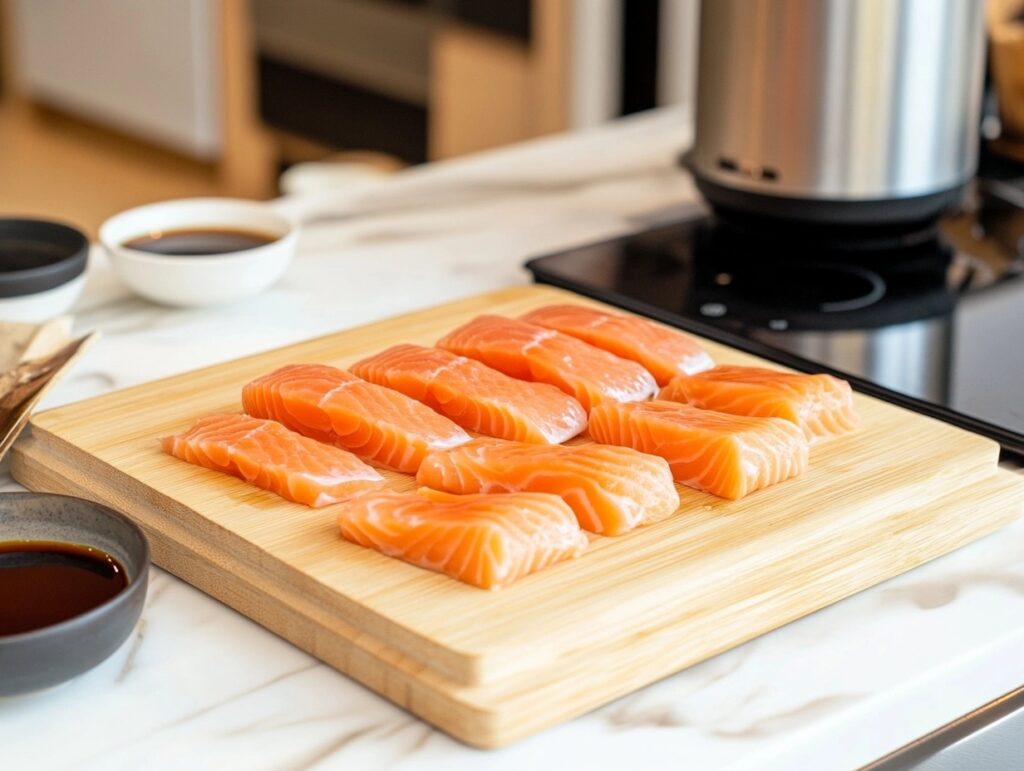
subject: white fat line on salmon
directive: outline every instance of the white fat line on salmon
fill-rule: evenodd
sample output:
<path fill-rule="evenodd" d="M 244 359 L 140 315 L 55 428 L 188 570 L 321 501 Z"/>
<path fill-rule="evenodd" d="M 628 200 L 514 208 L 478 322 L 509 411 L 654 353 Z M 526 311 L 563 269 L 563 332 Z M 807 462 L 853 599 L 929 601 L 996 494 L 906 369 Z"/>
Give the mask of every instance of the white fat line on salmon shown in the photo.
<path fill-rule="evenodd" d="M 540 492 L 537 488 L 546 480 L 561 481 L 573 481 L 583 473 L 591 471 L 584 459 L 568 454 L 557 460 L 565 466 L 560 469 L 541 469 L 531 472 L 517 482 L 511 482 L 487 478 L 486 473 L 476 472 L 479 485 L 482 493 L 529 491 Z M 593 479 L 594 486 L 601 496 L 614 502 L 621 510 L 634 509 L 639 503 L 638 498 L 631 495 L 615 493 L 599 480 Z M 590 489 L 582 486 L 570 486 L 562 489 L 557 495 L 565 500 L 575 496 L 587 503 L 588 509 L 593 510 L 591 503 L 593 495 Z M 603 468 L 610 475 L 617 474 L 619 480 L 623 478 L 621 469 L 614 470 Z M 637 489 L 644 490 L 643 485 L 636 484 Z"/>
<path fill-rule="evenodd" d="M 457 356 L 449 361 L 442 364 L 435 369 L 424 373 L 423 378 L 433 380 L 443 373 L 450 370 L 459 365 L 469 361 L 471 361 L 465 357 Z"/>
<path fill-rule="evenodd" d="M 466 435 L 456 435 L 442 439 L 432 439 L 428 441 L 428 446 L 432 449 L 447 449 L 465 444 L 469 440 Z"/>
<path fill-rule="evenodd" d="M 594 329 L 603 325 L 612 320 L 613 317 L 609 315 L 600 315 L 592 318 L 590 322 L 584 325 L 583 329 Z"/>
<path fill-rule="evenodd" d="M 300 470 L 291 472 L 296 476 L 316 484 L 327 487 L 351 481 L 379 481 L 384 478 L 371 467 L 361 469 L 340 471 L 327 474 L 319 474 Z"/>
<path fill-rule="evenodd" d="M 524 345 L 520 352 L 521 354 L 525 354 L 532 348 L 536 347 L 546 340 L 548 340 L 555 337 L 558 333 L 554 330 L 542 329 L 533 334 L 533 339 Z"/>
<path fill-rule="evenodd" d="M 232 440 L 232 445 L 227 448 L 229 452 L 229 456 L 233 457 L 237 451 L 237 445 L 241 442 L 248 440 L 252 438 L 259 433 L 264 432 L 270 429 L 269 423 L 264 422 L 250 429 L 240 438 Z"/>
<path fill-rule="evenodd" d="M 333 394 L 358 383 L 360 384 L 368 382 L 360 379 L 356 379 L 354 380 L 341 382 L 321 396 L 317 403 L 317 407 L 322 408 L 323 404 L 330 399 Z"/>
<path fill-rule="evenodd" d="M 602 383 L 600 390 L 607 397 L 614 401 L 624 403 L 644 400 L 656 392 L 657 388 L 653 380 L 639 376 L 631 386 L 615 386 Z"/>
<path fill-rule="evenodd" d="M 700 353 L 684 356 L 679 363 L 683 373 L 689 375 L 704 371 L 714 366 L 714 362 L 710 354 L 705 351 L 701 351 Z"/>

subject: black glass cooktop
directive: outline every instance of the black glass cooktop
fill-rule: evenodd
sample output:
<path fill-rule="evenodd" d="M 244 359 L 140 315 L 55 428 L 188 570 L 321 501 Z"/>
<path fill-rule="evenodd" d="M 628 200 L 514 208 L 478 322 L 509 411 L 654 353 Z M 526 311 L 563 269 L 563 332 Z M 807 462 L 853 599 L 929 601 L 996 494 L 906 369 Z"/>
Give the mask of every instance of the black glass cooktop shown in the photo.
<path fill-rule="evenodd" d="M 653 230 L 532 260 L 527 265 L 537 281 L 572 289 L 806 371 L 829 371 L 851 380 L 859 389 L 994 437 L 1010 452 L 1024 455 L 1024 185 L 1011 181 L 980 182 L 967 212 L 915 229 L 846 232 L 721 218 L 698 206 L 680 214 L 680 220 Z"/>

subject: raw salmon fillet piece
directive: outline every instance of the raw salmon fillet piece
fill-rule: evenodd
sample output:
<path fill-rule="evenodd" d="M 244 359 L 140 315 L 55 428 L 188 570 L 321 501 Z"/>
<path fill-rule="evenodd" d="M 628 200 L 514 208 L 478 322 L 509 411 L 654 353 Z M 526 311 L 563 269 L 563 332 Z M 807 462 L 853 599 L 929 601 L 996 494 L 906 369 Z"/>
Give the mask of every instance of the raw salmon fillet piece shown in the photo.
<path fill-rule="evenodd" d="M 465 429 L 511 440 L 556 444 L 575 436 L 586 428 L 587 416 L 580 403 L 554 386 L 515 379 L 478 361 L 440 349 L 402 343 L 361 361 L 351 367 L 351 371 L 361 378 L 402 392 L 450 418 Z"/>
<path fill-rule="evenodd" d="M 238 414 L 216 414 L 202 418 L 182 434 L 161 439 L 164 451 L 188 462 L 235 476 L 287 499 L 313 507 L 319 507 L 339 502 L 359 493 L 384 486 L 384 477 L 353 454 L 295 433 L 276 422 Z"/>
<path fill-rule="evenodd" d="M 808 443 L 799 427 L 784 419 L 737 416 L 668 401 L 653 401 L 644 403 L 599 405 L 590 415 L 589 432 L 596 441 L 627 446 L 666 458 L 676 480 L 685 485 L 729 499 L 739 499 L 754 491 L 798 475 L 806 469 L 808 461 Z"/>
<path fill-rule="evenodd" d="M 417 481 L 426 486 L 454 493 L 507 493 L 521 491 L 549 493 L 559 496 L 569 504 L 582 528 L 602 535 L 618 535 L 669 516 L 679 508 L 679 498 L 668 463 L 662 458 L 644 454 L 628 448 L 606 445 L 547 446 L 490 439 L 480 439 L 450 450 L 433 452 L 424 459 L 417 474 Z"/>
<path fill-rule="evenodd" d="M 679 376 L 662 390 L 658 398 L 686 403 L 694 406 L 737 415 L 784 418 L 800 426 L 810 441 L 854 430 L 860 422 L 854 406 L 852 390 L 847 382 L 826 374 L 800 374 L 755 367 L 720 365 L 710 370 L 689 376 Z"/>
<path fill-rule="evenodd" d="M 345 448 L 372 462 L 407 473 L 414 473 L 427 452 L 454 446 L 469 441 L 470 436 L 453 422 L 404 394 L 363 380 L 347 372 L 325 365 L 299 364 L 287 366 L 251 382 L 243 388 L 242 399 L 244 410 L 252 416 L 273 419 L 307 436 Z"/>
<path fill-rule="evenodd" d="M 637 363 L 621 358 L 562 333 L 520 320 L 491 315 L 482 315 L 451 332 L 438 342 L 438 347 L 478 360 L 514 378 L 551 384 L 576 398 L 588 412 L 596 404 L 603 401 L 626 402 L 649 398 L 658 388 L 653 376 Z"/>
<path fill-rule="evenodd" d="M 454 495 L 424 488 L 416 492 L 373 492 L 351 499 L 338 518 L 341 534 L 345 539 L 424 568 L 444 573 L 461 581 L 486 589 L 501 588 L 524 576 L 562 560 L 579 556 L 588 543 L 568 505 L 560 497 L 541 493 L 518 493 L 506 495 Z"/>
<path fill-rule="evenodd" d="M 623 358 L 635 361 L 645 367 L 655 378 L 659 385 L 664 385 L 677 375 L 700 372 L 714 366 L 710 354 L 693 338 L 681 332 L 640 317 L 604 311 L 594 308 L 568 304 L 560 304 L 538 308 L 520 317 L 522 320 L 559 331 Z"/>

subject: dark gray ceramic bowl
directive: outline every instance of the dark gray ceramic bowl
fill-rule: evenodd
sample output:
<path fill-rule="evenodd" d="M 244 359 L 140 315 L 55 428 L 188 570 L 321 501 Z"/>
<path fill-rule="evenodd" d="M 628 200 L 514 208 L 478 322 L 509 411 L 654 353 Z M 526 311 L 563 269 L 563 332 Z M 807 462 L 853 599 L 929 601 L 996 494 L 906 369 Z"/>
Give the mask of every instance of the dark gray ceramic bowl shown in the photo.
<path fill-rule="evenodd" d="M 71 226 L 53 221 L 24 218 L 0 218 L 0 298 L 18 297 L 50 290 L 71 281 L 85 272 L 90 244 L 87 237 Z"/>
<path fill-rule="evenodd" d="M 131 633 L 141 614 L 146 594 L 150 560 L 149 547 L 141 530 L 124 516 L 104 506 L 74 497 L 34 493 L 0 493 L 0 542 L 19 540 L 54 541 L 90 546 L 102 550 L 117 559 L 125 569 L 128 586 L 109 600 L 87 612 L 56 624 L 20 634 L 0 635 L 0 696 L 24 693 L 56 685 L 90 669 L 111 655 Z"/>

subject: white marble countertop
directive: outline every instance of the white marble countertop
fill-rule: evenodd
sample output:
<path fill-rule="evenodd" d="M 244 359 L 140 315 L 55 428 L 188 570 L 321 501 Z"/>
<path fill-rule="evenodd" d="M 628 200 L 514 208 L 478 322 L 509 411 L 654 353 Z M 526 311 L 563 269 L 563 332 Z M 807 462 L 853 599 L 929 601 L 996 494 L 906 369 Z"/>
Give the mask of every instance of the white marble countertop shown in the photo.
<path fill-rule="evenodd" d="M 46 692 L 0 701 L 0 766 L 42 768 L 440 768 L 851 768 L 869 761 L 1024 682 L 1024 521 L 934 562 L 698 665 L 576 720 L 497 752 L 482 752 L 465 747 L 160 569 L 154 569 L 145 611 L 134 636 L 106 662 L 77 680 Z M 493 288 L 529 281 L 521 266 L 526 257 L 626 231 L 694 199 L 692 184 L 673 162 L 688 138 L 684 115 L 662 110 L 594 131 L 556 138 L 401 174 L 365 196 L 373 215 L 320 223 L 306 230 L 295 265 L 277 287 L 250 301 L 212 311 L 162 308 L 128 295 L 96 253 L 77 315 L 80 329 L 99 328 L 104 336 L 46 400 L 51 406 Z M 18 489 L 5 475 L 2 490 Z"/>

